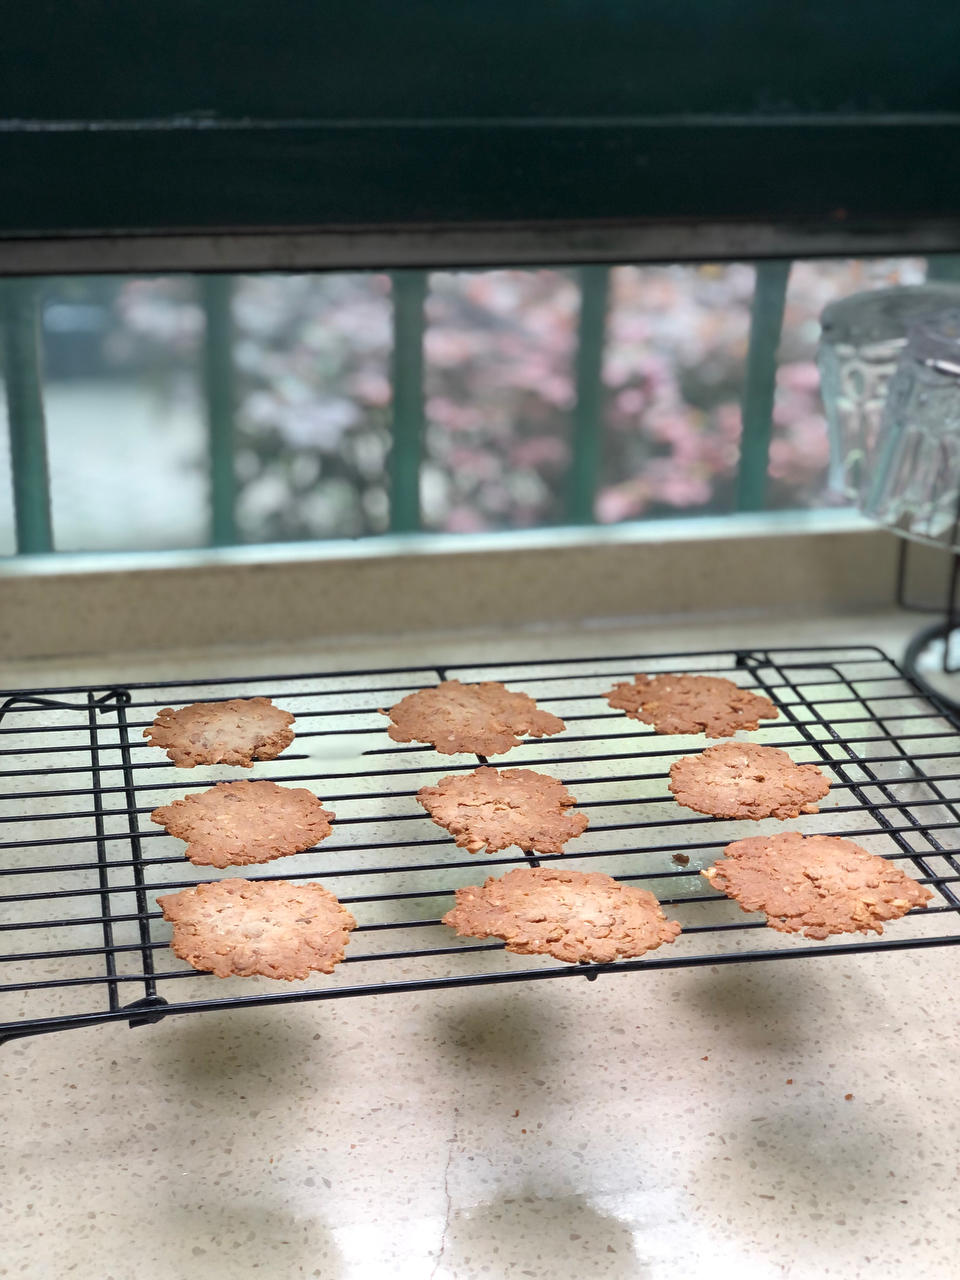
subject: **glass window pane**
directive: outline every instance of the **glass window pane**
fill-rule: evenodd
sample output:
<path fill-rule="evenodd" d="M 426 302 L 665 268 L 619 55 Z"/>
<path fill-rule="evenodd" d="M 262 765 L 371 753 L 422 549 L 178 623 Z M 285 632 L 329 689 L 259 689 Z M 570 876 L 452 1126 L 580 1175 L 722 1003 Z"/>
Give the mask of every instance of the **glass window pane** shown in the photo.
<path fill-rule="evenodd" d="M 54 537 L 58 550 L 131 550 L 205 546 L 211 538 L 211 448 L 205 382 L 206 290 L 197 276 L 171 275 L 154 278 L 87 277 L 39 281 Z M 237 540 L 250 543 L 381 534 L 388 529 L 394 319 L 389 276 L 367 272 L 229 277 L 232 364 L 225 376 L 234 405 L 233 467 Z M 432 272 L 426 302 L 423 459 L 419 488 L 424 529 L 454 532 L 544 526 L 567 520 L 580 315 L 579 272 L 573 269 Z M 594 512 L 601 523 L 734 511 L 736 505 L 743 394 L 755 273 L 752 264 L 612 267 L 600 398 L 601 470 Z M 827 490 L 827 441 L 815 361 L 820 312 L 828 302 L 862 289 L 919 282 L 927 269 L 920 259 L 802 261 L 791 267 L 779 353 L 768 474 L 768 509 L 832 505 L 842 500 Z M 6 403 L 0 404 L 0 487 L 11 493 Z M 15 551 L 12 502 L 0 502 L 0 555 Z"/>
<path fill-rule="evenodd" d="M 604 379 L 608 391 L 602 476 L 596 504 L 596 517 L 603 523 L 682 514 L 721 513 L 732 509 L 739 452 L 740 404 L 748 343 L 754 271 L 751 265 L 620 267 L 613 272 Z"/>
<path fill-rule="evenodd" d="M 749 340 L 754 268 L 748 264 L 650 267 L 622 267 L 614 270 L 604 377 L 608 391 L 603 474 L 595 511 L 600 522 L 669 516 L 725 513 L 734 510 L 741 435 L 741 404 Z M 847 500 L 828 490 L 826 428 L 815 361 L 821 310 L 832 300 L 861 290 L 922 281 L 926 265 L 919 259 L 795 261 L 790 273 L 779 353 L 768 475 L 767 510 L 841 505 Z"/>
<path fill-rule="evenodd" d="M 41 293 L 45 408 L 55 548 L 65 551 L 136 550 L 201 546 L 207 544 L 209 516 L 205 444 L 206 432 L 196 373 L 203 324 L 192 277 L 139 280 L 90 277 L 47 281 Z"/>
<path fill-rule="evenodd" d="M 579 293 L 571 271 L 545 270 L 438 273 L 430 276 L 425 345 L 427 426 L 421 484 L 424 528 L 457 532 L 534 526 L 562 522 L 564 486 L 569 459 Z"/>
<path fill-rule="evenodd" d="M 205 318 L 193 277 L 166 277 L 149 280 L 84 279 L 47 282 L 43 295 L 46 412 L 56 547 L 64 551 L 206 546 L 210 526 L 209 447 L 200 368 Z M 236 501 L 238 537 L 247 542 L 349 536 L 383 531 L 388 521 L 384 463 L 389 442 L 391 321 L 388 278 L 371 275 L 237 277 L 233 289 Z"/>
<path fill-rule="evenodd" d="M 389 277 L 372 274 L 332 274 L 328 275 L 266 275 L 238 278 L 234 299 L 238 403 L 237 466 L 238 496 L 237 517 L 241 540 L 251 542 L 356 536 L 384 532 L 388 526 L 388 495 L 385 470 L 390 438 L 392 317 Z"/>

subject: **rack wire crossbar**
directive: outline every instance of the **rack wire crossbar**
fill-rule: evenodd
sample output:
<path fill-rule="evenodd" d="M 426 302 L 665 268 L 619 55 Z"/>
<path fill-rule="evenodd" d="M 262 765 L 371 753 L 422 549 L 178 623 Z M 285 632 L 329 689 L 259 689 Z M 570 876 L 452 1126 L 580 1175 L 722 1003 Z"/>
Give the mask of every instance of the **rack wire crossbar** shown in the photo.
<path fill-rule="evenodd" d="M 0 1040 L 125 1019 L 132 1027 L 187 1012 L 565 977 L 919 948 L 960 943 L 960 727 L 952 712 L 874 646 L 852 646 L 562 658 L 403 668 L 9 691 L 0 695 Z M 427 747 L 392 743 L 382 711 L 406 693 L 447 678 L 504 680 L 568 722 L 563 735 L 524 743 L 494 763 L 545 769 L 568 785 L 591 820 L 587 833 L 568 844 L 564 864 L 649 887 L 684 928 L 677 942 L 637 960 L 607 965 L 559 965 L 548 957 L 514 957 L 497 942 L 458 938 L 440 922 L 457 888 L 514 866 L 549 863 L 562 855 L 465 855 L 416 803 L 416 790 L 442 775 L 474 768 L 484 757 L 442 756 Z M 602 694 L 639 671 L 723 674 L 772 698 L 780 717 L 746 736 L 822 766 L 833 785 L 819 812 L 788 824 L 710 819 L 679 806 L 666 789 L 670 763 L 710 744 L 701 736 L 661 736 L 609 707 Z M 718 893 L 700 875 L 733 839 L 782 830 L 848 836 L 899 865 L 933 890 L 931 904 L 888 926 L 883 937 L 848 935 L 818 943 L 776 933 Z M 158 894 L 231 874 L 253 879 L 320 880 L 348 905 L 359 922 L 336 973 L 288 985 L 261 979 L 218 979 L 183 966 L 169 949 L 170 930 L 155 902 Z M 333 836 L 319 847 L 266 866 L 220 872 L 187 863 L 182 846 L 149 820 L 153 808 L 220 780 L 252 776 L 310 788 L 336 813 Z M 297 717 L 298 738 L 280 758 L 247 769 L 177 769 L 142 736 L 161 706 L 255 695 L 269 696 Z"/>

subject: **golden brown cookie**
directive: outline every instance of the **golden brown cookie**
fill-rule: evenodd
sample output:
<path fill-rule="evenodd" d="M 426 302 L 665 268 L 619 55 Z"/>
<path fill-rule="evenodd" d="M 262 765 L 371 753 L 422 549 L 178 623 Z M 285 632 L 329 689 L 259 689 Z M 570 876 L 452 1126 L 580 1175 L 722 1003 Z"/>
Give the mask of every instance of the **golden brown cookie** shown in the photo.
<path fill-rule="evenodd" d="M 750 743 L 726 743 L 706 748 L 701 754 L 681 758 L 671 766 L 669 788 L 681 805 L 720 818 L 757 820 L 769 817 L 785 819 L 818 812 L 817 802 L 829 791 L 830 780 L 813 764 L 797 765 L 784 750 Z"/>
<path fill-rule="evenodd" d="M 220 702 L 199 702 L 179 709 L 163 708 L 143 735 L 154 746 L 166 749 L 167 756 L 178 767 L 191 768 L 197 765 L 225 764 L 250 767 L 254 759 L 273 760 L 295 739 L 290 726 L 294 721 L 293 714 L 276 707 L 269 698 L 256 697 L 248 699 L 232 699 Z"/>
<path fill-rule="evenodd" d="M 445 828 L 455 837 L 457 845 L 474 854 L 484 849 L 490 854 L 516 844 L 521 850 L 560 854 L 567 841 L 579 835 L 587 828 L 589 820 L 585 815 L 567 811 L 577 801 L 558 779 L 529 769 L 497 769 L 485 766 L 467 774 L 443 777 L 436 786 L 421 788 L 416 797 L 438 825 Z"/>
<path fill-rule="evenodd" d="M 208 971 L 219 977 L 260 975 L 281 980 L 305 979 L 311 971 L 331 972 L 344 956 L 344 950 L 356 921 L 331 892 L 317 884 L 230 878 L 156 898 L 166 920 L 173 923 L 172 951 L 197 970 Z"/>
<path fill-rule="evenodd" d="M 630 683 L 618 683 L 606 696 L 609 706 L 624 710 L 628 717 L 652 724 L 658 734 L 693 734 L 702 732 L 711 737 L 730 737 L 739 730 L 757 730 L 760 719 L 778 718 L 779 711 L 768 698 L 741 688 L 728 679 L 705 675 L 681 675 L 663 674 L 651 676 L 638 674 Z"/>
<path fill-rule="evenodd" d="M 150 820 L 166 828 L 169 834 L 188 842 L 185 855 L 194 865 L 210 865 L 220 868 L 268 861 L 307 850 L 329 836 L 335 814 L 324 809 L 319 799 L 308 789 L 283 787 L 265 779 L 219 783 L 204 792 L 187 796 L 153 811 Z"/>
<path fill-rule="evenodd" d="M 442 920 L 461 935 L 483 938 L 492 936 L 504 939 L 507 950 L 520 954 L 550 954 L 563 961 L 603 963 L 642 955 L 664 943 L 673 942 L 682 930 L 678 922 L 667 920 L 654 894 L 619 882 L 602 873 L 585 873 L 552 867 L 514 869 L 500 878 L 488 878 L 482 887 L 468 886 L 456 890 L 456 905 Z"/>
<path fill-rule="evenodd" d="M 567 727 L 558 717 L 538 709 L 533 699 L 524 693 L 509 691 L 499 681 L 465 685 L 455 679 L 406 696 L 386 713 L 393 722 L 388 731 L 390 737 L 399 742 L 418 741 L 432 744 L 443 754 L 469 753 L 487 756 L 505 753 L 521 743 L 522 736 L 541 737 L 560 733 Z"/>
<path fill-rule="evenodd" d="M 726 846 L 723 859 L 701 873 L 718 889 L 738 902 L 745 912 L 765 911 L 768 926 L 785 933 L 802 933 L 808 938 L 822 940 L 835 933 L 882 931 L 882 922 L 900 918 L 913 908 L 925 904 L 933 895 L 891 862 L 870 853 L 850 840 L 820 835 L 804 836 L 793 831 L 769 837 L 751 837 Z"/>

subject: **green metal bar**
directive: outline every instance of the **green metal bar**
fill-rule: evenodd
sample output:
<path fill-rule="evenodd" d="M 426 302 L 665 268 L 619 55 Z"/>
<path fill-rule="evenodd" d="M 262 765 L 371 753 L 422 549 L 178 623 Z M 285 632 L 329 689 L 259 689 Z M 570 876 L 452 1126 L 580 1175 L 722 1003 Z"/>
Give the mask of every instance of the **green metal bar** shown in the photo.
<path fill-rule="evenodd" d="M 567 486 L 567 518 L 570 523 L 589 524 L 595 521 L 595 500 L 602 456 L 604 396 L 602 370 L 609 290 L 609 268 L 605 266 L 584 266 L 579 271 L 581 297 L 576 365 L 576 405 L 573 417 L 572 453 Z"/>
<path fill-rule="evenodd" d="M 0 335 L 8 416 L 17 550 L 20 554 L 50 552 L 53 546 L 40 347 L 39 317 L 36 282 L 26 279 L 11 279 L 0 284 Z"/>
<path fill-rule="evenodd" d="M 927 281 L 955 282 L 960 281 L 960 256 L 949 254 L 932 256 L 927 259 Z"/>
<path fill-rule="evenodd" d="M 393 400 L 392 441 L 389 460 L 390 508 L 390 527 L 393 532 L 413 532 L 421 527 L 419 476 L 423 445 L 424 409 L 423 377 L 424 369 L 423 345 L 427 286 L 427 272 L 406 270 L 392 273 L 393 305 L 393 346 L 392 369 Z"/>
<path fill-rule="evenodd" d="M 755 289 L 752 307 L 750 336 L 742 408 L 742 430 L 736 507 L 742 511 L 757 511 L 765 509 L 768 465 L 776 380 L 776 359 L 781 333 L 786 293 L 791 262 L 776 260 L 757 263 Z"/>
<path fill-rule="evenodd" d="M 234 456 L 235 383 L 232 310 L 233 278 L 222 273 L 201 277 L 200 290 L 206 325 L 203 353 L 203 381 L 207 414 L 211 509 L 210 532 L 211 544 L 216 546 L 231 545 L 236 542 L 236 480 Z"/>

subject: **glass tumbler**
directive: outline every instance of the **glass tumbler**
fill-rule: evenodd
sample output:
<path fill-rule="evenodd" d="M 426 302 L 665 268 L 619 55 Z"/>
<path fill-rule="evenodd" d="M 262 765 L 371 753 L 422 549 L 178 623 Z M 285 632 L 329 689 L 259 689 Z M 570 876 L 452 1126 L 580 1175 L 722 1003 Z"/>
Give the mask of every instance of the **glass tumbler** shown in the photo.
<path fill-rule="evenodd" d="M 906 342 L 910 326 L 922 318 L 950 307 L 960 307 L 960 286 L 934 283 L 862 292 L 828 305 L 821 315 L 821 336 L 817 359 L 830 442 L 830 487 L 851 498 L 862 500 L 880 427 L 889 383 Z"/>
<path fill-rule="evenodd" d="M 956 550 L 960 549 L 957 526 L 960 521 L 960 308 L 931 317 L 912 326 L 888 390 L 886 405 L 862 494 L 861 508 L 865 514 L 906 537 Z"/>

